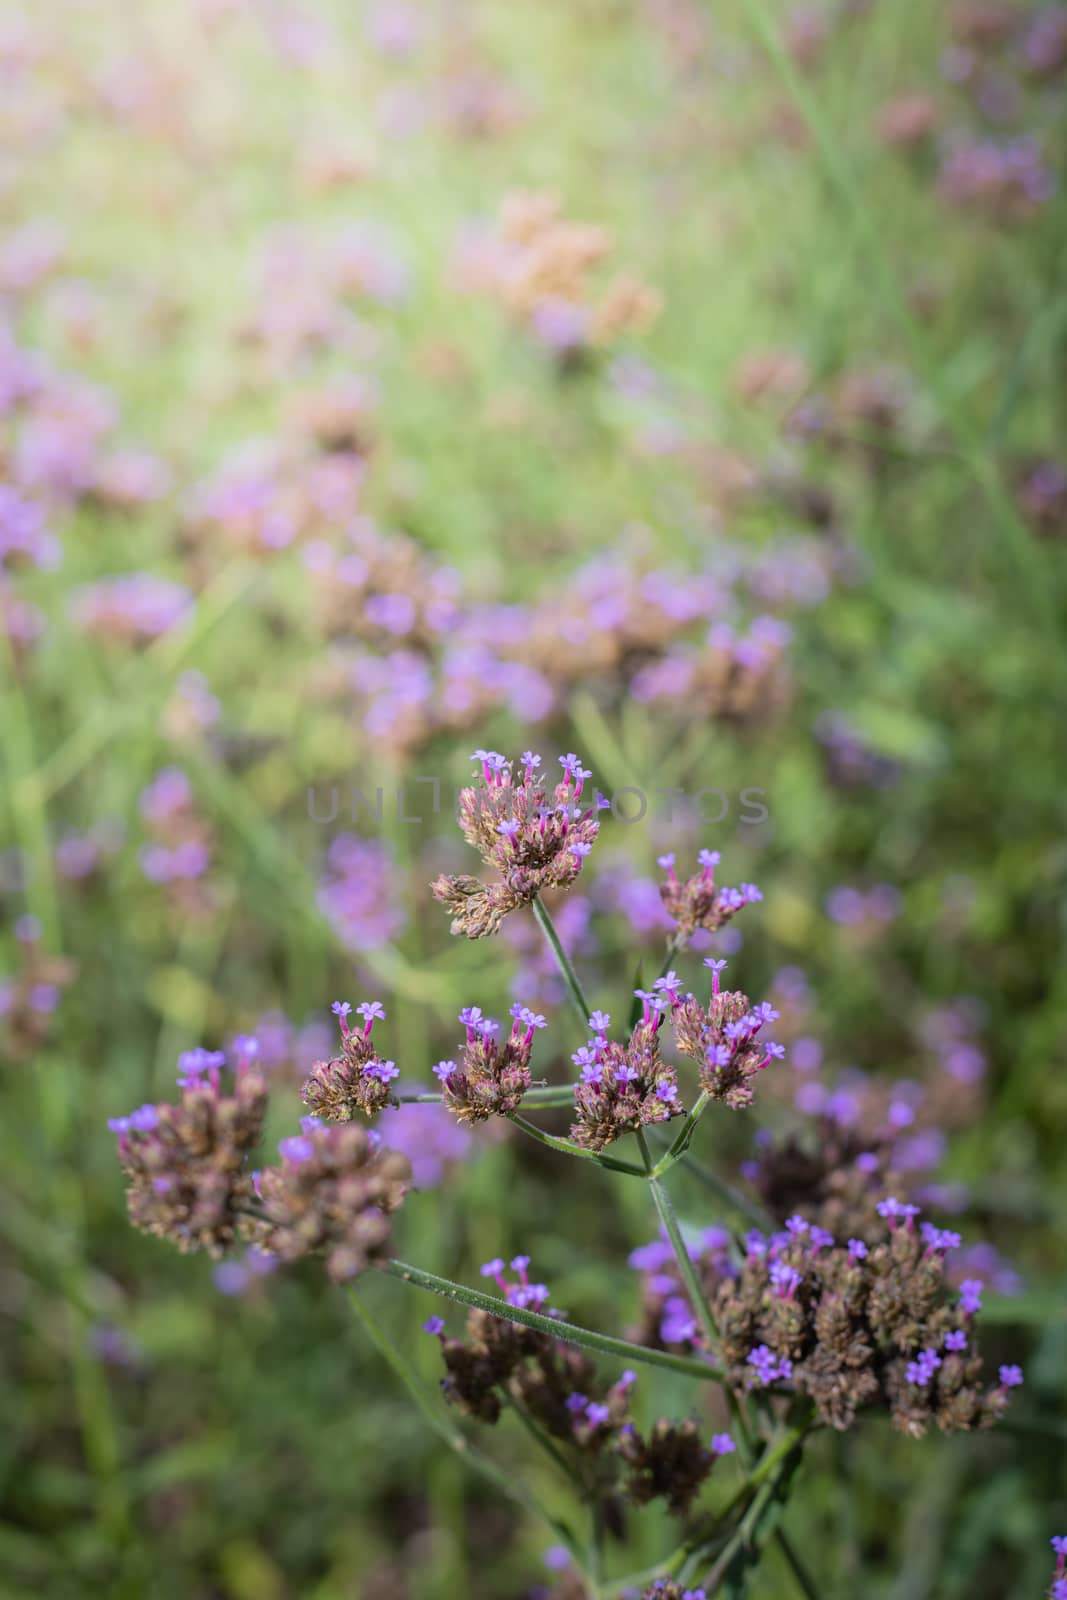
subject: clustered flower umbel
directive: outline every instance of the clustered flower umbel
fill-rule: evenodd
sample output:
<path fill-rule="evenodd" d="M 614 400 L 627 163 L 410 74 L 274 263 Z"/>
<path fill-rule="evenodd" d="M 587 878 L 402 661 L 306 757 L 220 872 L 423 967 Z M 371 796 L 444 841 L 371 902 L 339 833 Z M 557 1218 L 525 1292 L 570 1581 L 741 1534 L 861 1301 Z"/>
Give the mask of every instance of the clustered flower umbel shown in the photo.
<path fill-rule="evenodd" d="M 355 1011 L 363 1025 L 352 1029 L 348 1021 L 352 1008 L 349 1002 L 334 1002 L 332 1009 L 338 1019 L 341 1035 L 341 1049 L 338 1055 L 316 1063 L 301 1089 L 302 1099 L 313 1114 L 333 1122 L 349 1122 L 358 1111 L 370 1117 L 382 1110 L 392 1101 L 391 1085 L 401 1072 L 392 1060 L 384 1060 L 378 1054 L 371 1038 L 375 1020 L 384 1020 L 387 1014 L 379 1001 L 359 1004 Z"/>
<path fill-rule="evenodd" d="M 465 838 L 501 876 L 491 885 L 467 875 L 439 877 L 431 886 L 433 895 L 454 915 L 450 931 L 474 940 L 497 933 L 506 914 L 546 891 L 564 889 L 575 882 L 599 832 L 599 796 L 582 811 L 580 804 L 585 782 L 591 775 L 573 753 L 560 758 L 564 777 L 550 792 L 547 781 L 538 775 L 542 758 L 528 751 L 522 757 L 522 781 L 513 781 L 512 763 L 497 752 L 480 750 L 471 758 L 482 763 L 482 782 L 463 789 L 459 797 L 459 822 Z"/>
<path fill-rule="evenodd" d="M 650 1124 L 667 1121 L 684 1112 L 675 1068 L 660 1056 L 660 1033 L 669 1015 L 677 1049 L 697 1062 L 703 1093 L 735 1110 L 752 1103 L 754 1076 L 784 1053 L 784 1047 L 760 1037 L 763 1027 L 779 1015 L 768 1003 L 754 1007 L 741 991 L 720 991 L 719 976 L 727 963 L 708 958 L 714 990 L 706 1008 L 691 994 L 682 991 L 680 978 L 673 971 L 654 981 L 652 991 L 635 990 L 644 1010 L 625 1046 L 606 1039 L 611 1017 L 598 1011 L 589 1020 L 594 1034 L 572 1058 L 582 1073 L 575 1090 L 577 1118 L 570 1133 L 575 1142 L 597 1152 L 618 1138 Z"/>
<path fill-rule="evenodd" d="M 466 1037 L 459 1060 L 443 1059 L 433 1069 L 442 1089 L 444 1104 L 463 1123 L 471 1124 L 483 1121 L 494 1115 L 510 1115 L 516 1111 L 531 1083 L 530 1061 L 534 1032 L 546 1026 L 546 1017 L 516 1002 L 509 1011 L 513 1020 L 511 1031 L 502 1041 L 496 1038 L 501 1026 L 475 1006 L 463 1008 L 458 1019 L 466 1028 Z"/>
<path fill-rule="evenodd" d="M 838 1430 L 850 1428 L 859 1410 L 881 1404 L 901 1432 L 919 1438 L 933 1421 L 945 1433 L 991 1426 L 1005 1410 L 1009 1391 L 1024 1381 L 1018 1366 L 1000 1366 L 997 1385 L 981 1386 L 982 1360 L 975 1346 L 973 1320 L 981 1305 L 982 1281 L 967 1278 L 954 1300 L 945 1281 L 945 1256 L 960 1245 L 960 1235 L 927 1222 L 915 1227 L 920 1208 L 889 1196 L 877 1204 L 882 1236 L 874 1244 L 853 1236 L 844 1243 L 798 1214 L 791 1216 L 782 1231 L 768 1235 L 751 1230 L 739 1252 L 724 1229 L 713 1229 L 693 1255 L 720 1334 L 716 1353 L 737 1390 L 775 1387 L 809 1396 L 823 1421 Z M 651 1336 L 666 1347 L 697 1348 L 703 1339 L 665 1245 L 657 1241 L 634 1254 L 630 1261 L 648 1274 L 648 1286 L 660 1319 Z"/>
<path fill-rule="evenodd" d="M 327 1126 L 314 1116 L 301 1118 L 301 1133 L 280 1141 L 281 1164 L 255 1174 L 255 1192 L 264 1215 L 247 1229 L 256 1245 L 287 1263 L 310 1253 L 323 1254 L 329 1277 L 344 1283 L 387 1255 L 390 1235 L 389 1215 L 401 1205 L 410 1184 L 410 1166 L 404 1155 L 384 1148 L 378 1135 L 357 1125 Z"/>
<path fill-rule="evenodd" d="M 581 1070 L 581 1078 L 575 1089 L 576 1120 L 570 1132 L 573 1141 L 596 1152 L 626 1134 L 684 1113 L 675 1069 L 660 1056 L 659 1036 L 670 1001 L 670 986 L 674 973 L 657 981 L 652 992 L 636 991 L 643 1004 L 643 1013 L 625 1045 L 607 1039 L 610 1016 L 597 1010 L 589 1020 L 592 1036 L 571 1058 Z"/>
<path fill-rule="evenodd" d="M 486 1423 L 495 1424 L 506 1401 L 521 1407 L 553 1438 L 574 1451 L 580 1463 L 594 1464 L 599 1494 L 611 1505 L 621 1491 L 632 1504 L 643 1505 L 662 1497 L 673 1514 L 685 1515 L 719 1456 L 731 1454 L 736 1446 L 728 1433 L 717 1434 L 705 1445 L 695 1422 L 660 1419 L 642 1436 L 629 1417 L 630 1395 L 637 1376 L 628 1370 L 611 1386 L 604 1383 L 585 1351 L 563 1343 L 543 1332 L 480 1309 L 468 1313 L 465 1340 L 446 1336 L 442 1318 L 431 1317 L 424 1328 L 439 1339 L 446 1370 L 441 1387 L 450 1404 Z M 510 1304 L 558 1315 L 548 1307 L 549 1288 L 529 1280 L 529 1256 L 516 1256 L 509 1265 L 516 1278 L 509 1281 L 502 1258 L 487 1262 L 481 1269 Z"/>
<path fill-rule="evenodd" d="M 715 870 L 720 861 L 720 852 L 703 849 L 698 854 L 699 871 L 683 882 L 678 879 L 675 869 L 675 855 L 671 853 L 658 858 L 658 865 L 668 873 L 667 880 L 660 884 L 660 894 L 665 910 L 677 926 L 679 933 L 688 937 L 699 929 L 709 932 L 718 932 L 745 906 L 762 900 L 762 894 L 754 884 L 742 884 L 740 888 L 716 887 Z"/>
<path fill-rule="evenodd" d="M 379 1136 L 354 1125 L 327 1127 L 316 1115 L 302 1118 L 300 1133 L 280 1141 L 281 1165 L 257 1171 L 250 1168 L 250 1155 L 260 1139 L 267 1098 L 256 1039 L 241 1035 L 232 1043 L 233 1085 L 229 1093 L 222 1087 L 226 1053 L 195 1049 L 180 1057 L 180 1103 L 147 1105 L 109 1122 L 129 1182 L 128 1205 L 131 1222 L 143 1231 L 171 1240 L 183 1253 L 201 1249 L 217 1259 L 240 1237 L 255 1244 L 268 1258 L 289 1262 L 308 1254 L 323 1254 L 330 1277 L 344 1282 L 385 1255 L 389 1239 L 388 1215 L 400 1205 L 409 1187 L 410 1170 L 406 1157 L 383 1147 Z"/>
<path fill-rule="evenodd" d="M 110 1120 L 108 1126 L 118 1136 L 118 1153 L 129 1182 L 127 1199 L 130 1221 L 142 1231 L 172 1240 L 183 1253 L 201 1249 L 218 1258 L 233 1242 L 240 1227 L 242 1211 L 254 1200 L 254 1182 L 246 1160 L 259 1140 L 267 1101 L 265 1082 L 256 1065 L 255 1040 L 235 1040 L 232 1091 L 224 1091 L 222 1074 L 226 1054 L 197 1049 L 185 1053 L 179 1060 L 181 1097 L 179 1104 L 143 1105 L 128 1115 Z"/>

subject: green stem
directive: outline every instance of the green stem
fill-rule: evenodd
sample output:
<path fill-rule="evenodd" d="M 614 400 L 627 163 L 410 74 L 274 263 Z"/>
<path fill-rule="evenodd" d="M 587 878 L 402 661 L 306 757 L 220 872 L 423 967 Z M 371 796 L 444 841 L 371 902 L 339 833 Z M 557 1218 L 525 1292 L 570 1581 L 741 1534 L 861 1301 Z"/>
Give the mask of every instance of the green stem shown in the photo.
<path fill-rule="evenodd" d="M 447 1420 L 431 1397 L 413 1375 L 401 1357 L 395 1345 L 385 1334 L 354 1287 L 348 1290 L 350 1304 L 374 1347 L 399 1379 L 428 1424 L 455 1454 L 502 1493 L 541 1520 L 575 1552 L 577 1545 L 576 1537 L 568 1525 L 549 1512 L 510 1475 L 502 1469 Z"/>
<path fill-rule="evenodd" d="M 560 940 L 558 933 L 546 908 L 538 895 L 532 902 L 534 915 L 552 952 L 584 1029 L 588 1029 L 591 1011 L 574 968 Z"/>
<path fill-rule="evenodd" d="M 573 1105 L 573 1086 L 559 1085 L 530 1089 L 523 1098 L 523 1105 L 546 1109 Z M 442 1093 L 427 1091 L 400 1091 L 394 1098 L 398 1104 L 443 1104 L 444 1098 Z"/>
<path fill-rule="evenodd" d="M 648 1174 L 648 1181 L 660 1220 L 672 1249 L 681 1279 L 701 1326 L 709 1351 L 713 1351 L 718 1341 L 718 1332 L 712 1311 L 682 1233 L 674 1207 L 666 1188 L 653 1174 L 650 1153 L 642 1130 L 638 1134 L 638 1141 Z M 726 1391 L 728 1405 L 739 1434 L 739 1448 L 746 1465 L 751 1465 L 753 1450 L 752 1435 L 744 1406 L 728 1383 Z"/>
<path fill-rule="evenodd" d="M 718 1332 L 715 1321 L 688 1248 L 684 1240 L 673 1204 L 664 1186 L 654 1174 L 649 1153 L 643 1135 L 639 1135 L 639 1142 L 643 1148 L 649 1185 L 660 1220 L 672 1249 L 681 1278 L 710 1349 L 718 1342 Z"/>
<path fill-rule="evenodd" d="M 719 1370 L 700 1360 L 653 1349 L 530 1310 L 397 1260 L 389 1260 L 379 1269 L 392 1276 L 473 1309 L 485 1311 L 506 1320 L 534 1328 L 555 1339 L 614 1357 L 627 1363 L 659 1367 L 704 1381 L 723 1382 L 723 1375 Z"/>
<path fill-rule="evenodd" d="M 667 1152 L 651 1170 L 651 1178 L 657 1180 L 663 1177 L 683 1156 L 689 1147 L 695 1128 L 709 1101 L 709 1097 L 706 1091 L 702 1091 L 692 1109 L 687 1115 L 679 1132 Z"/>
<path fill-rule="evenodd" d="M 725 1504 L 713 1517 L 716 1530 L 729 1519 L 734 1513 L 802 1443 L 812 1425 L 810 1421 L 791 1430 L 766 1450 L 763 1456 Z M 698 1562 L 703 1552 L 709 1552 L 721 1534 L 709 1535 L 706 1529 L 688 1539 L 663 1561 L 642 1572 L 612 1582 L 610 1594 L 615 1595 L 632 1588 L 644 1587 L 658 1579 L 676 1577 L 689 1562 Z"/>
<path fill-rule="evenodd" d="M 578 1489 L 580 1493 L 584 1493 L 584 1489 L 572 1464 L 567 1462 L 558 1446 L 540 1426 L 527 1410 L 510 1395 L 506 1395 L 505 1399 L 509 1410 L 519 1421 L 526 1431 L 550 1459 L 571 1485 Z"/>
<path fill-rule="evenodd" d="M 522 1131 L 539 1142 L 557 1151 L 589 1161 L 606 1169 L 642 1178 L 646 1175 L 643 1168 L 616 1158 L 589 1151 L 566 1139 L 549 1135 L 516 1113 L 511 1113 L 507 1119 Z"/>

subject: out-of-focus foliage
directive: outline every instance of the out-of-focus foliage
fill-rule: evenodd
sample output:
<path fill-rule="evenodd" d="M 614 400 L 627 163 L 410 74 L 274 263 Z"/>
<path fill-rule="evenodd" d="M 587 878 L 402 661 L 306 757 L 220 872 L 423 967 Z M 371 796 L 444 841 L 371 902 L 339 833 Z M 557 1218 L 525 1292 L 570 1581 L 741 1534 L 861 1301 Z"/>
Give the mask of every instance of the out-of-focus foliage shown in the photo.
<path fill-rule="evenodd" d="M 762 1081 L 760 1121 L 783 1133 L 822 1113 L 907 1134 L 915 1184 L 982 1251 L 966 1260 L 998 1295 L 986 1311 L 988 1353 L 1028 1374 L 1011 1422 L 992 1435 L 911 1442 L 879 1429 L 815 1443 L 788 1522 L 824 1596 L 956 1600 L 1043 1593 L 1049 1536 L 1067 1526 L 1064 1484 L 1067 809 L 1062 778 L 1067 497 L 1063 168 L 1067 27 L 1062 6 L 763 0 L 437 0 L 330 5 L 329 0 L 48 1 L 0 13 L 0 1043 L 2 1047 L 0 1593 L 19 1595 L 503 1600 L 538 1592 L 549 1535 L 460 1466 L 415 1411 L 322 1274 L 184 1259 L 128 1228 L 108 1118 L 172 1093 L 178 1052 L 255 1032 L 273 1084 L 268 1144 L 294 1129 L 302 1069 L 328 1050 L 334 996 L 384 1000 L 389 1054 L 411 1085 L 454 1048 L 460 1006 L 538 1005 L 554 1023 L 539 1071 L 566 1082 L 577 1035 L 525 907 L 491 944 L 452 939 L 429 880 L 471 868 L 448 812 L 474 746 L 580 752 L 617 808 L 582 879 L 557 916 L 600 1005 L 621 1015 L 663 948 L 655 858 L 711 845 L 766 897 L 741 931 L 714 936 L 747 991 L 774 999 L 790 1052 Z M 654 1229 L 644 1201 L 542 1148 L 412 1107 L 386 1113 L 381 1131 L 414 1158 L 417 1190 L 396 1222 L 399 1254 L 471 1282 L 482 1259 L 524 1250 L 578 1320 L 621 1333 L 637 1323 L 640 1285 L 623 1263 Z M 425 1297 L 377 1279 L 359 1290 L 428 1385 L 439 1376 Z M 731 1177 L 753 1160 L 752 1120 L 708 1115 L 695 1154 Z M 504 1423 L 487 1447 L 557 1508 L 567 1493 Z M 631 1570 L 658 1560 L 668 1536 L 653 1514 L 629 1540 Z M 715 1200 L 692 1179 L 677 1198 L 686 1223 L 715 1222 Z M 657 1407 L 683 1415 L 690 1390 L 655 1379 Z M 788 1578 L 770 1562 L 749 1592 L 777 1597 Z"/>

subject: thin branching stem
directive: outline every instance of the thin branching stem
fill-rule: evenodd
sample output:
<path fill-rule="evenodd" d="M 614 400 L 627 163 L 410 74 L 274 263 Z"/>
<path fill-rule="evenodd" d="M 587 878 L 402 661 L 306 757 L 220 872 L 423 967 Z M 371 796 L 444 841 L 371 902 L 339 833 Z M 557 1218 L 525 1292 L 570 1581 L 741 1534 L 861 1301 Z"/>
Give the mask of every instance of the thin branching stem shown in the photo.
<path fill-rule="evenodd" d="M 531 1327 L 565 1343 L 569 1343 L 619 1359 L 627 1364 L 639 1364 L 658 1367 L 704 1381 L 723 1382 L 723 1375 L 717 1368 L 698 1359 L 653 1349 L 616 1337 L 585 1328 L 561 1318 L 550 1317 L 397 1260 L 390 1260 L 380 1269 L 392 1276 L 457 1303 L 498 1316 L 505 1320 Z"/>
<path fill-rule="evenodd" d="M 640 1178 L 645 1178 L 644 1169 L 628 1162 L 587 1150 L 567 1139 L 547 1134 L 518 1114 L 513 1112 L 508 1119 L 525 1134 L 552 1149 L 593 1163 L 605 1169 Z"/>
<path fill-rule="evenodd" d="M 349 1302 L 372 1344 L 397 1377 L 428 1424 L 455 1455 L 467 1463 L 470 1468 L 491 1483 L 503 1494 L 543 1521 L 576 1555 L 578 1547 L 576 1535 L 565 1521 L 551 1513 L 511 1475 L 498 1466 L 449 1421 L 439 1405 L 416 1378 L 394 1344 L 381 1327 L 356 1289 L 351 1287 L 348 1292 Z"/>
<path fill-rule="evenodd" d="M 591 1012 L 590 1007 L 572 963 L 562 943 L 549 913 L 538 895 L 531 903 L 535 917 L 554 956 L 576 1011 L 580 1017 L 583 1028 L 587 1029 Z"/>

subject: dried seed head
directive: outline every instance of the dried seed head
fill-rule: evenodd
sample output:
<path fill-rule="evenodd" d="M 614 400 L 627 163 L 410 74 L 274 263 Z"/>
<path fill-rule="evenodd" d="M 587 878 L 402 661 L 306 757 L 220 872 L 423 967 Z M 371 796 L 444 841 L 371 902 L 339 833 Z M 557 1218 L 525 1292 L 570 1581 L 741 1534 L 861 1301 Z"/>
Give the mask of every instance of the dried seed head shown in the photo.
<path fill-rule="evenodd" d="M 141 1230 L 171 1240 L 184 1252 L 202 1249 L 217 1257 L 234 1241 L 243 1209 L 253 1197 L 253 1179 L 247 1168 L 247 1156 L 259 1139 L 266 1103 L 265 1083 L 254 1065 L 254 1041 L 244 1040 L 237 1054 L 232 1093 L 223 1093 L 221 1076 L 224 1054 L 195 1049 L 181 1057 L 181 1098 L 178 1104 L 147 1105 L 108 1124 L 118 1138 L 118 1154 L 128 1179 L 128 1207 L 131 1222 Z"/>
<path fill-rule="evenodd" d="M 301 1119 L 302 1134 L 280 1141 L 281 1164 L 256 1174 L 256 1193 L 264 1216 L 245 1229 L 257 1245 L 286 1262 L 313 1253 L 323 1253 L 330 1277 L 339 1282 L 347 1281 L 386 1255 L 391 1230 L 387 1217 L 401 1205 L 410 1184 L 410 1168 L 406 1158 L 383 1147 L 378 1136 L 353 1123 L 329 1127 L 312 1116 Z"/>

